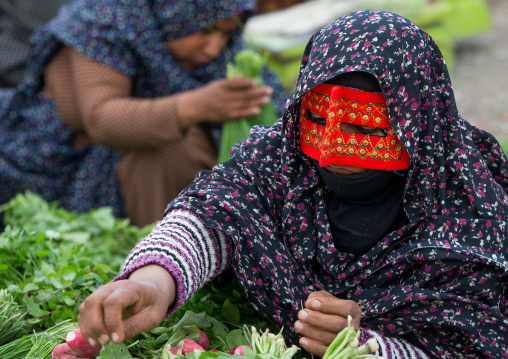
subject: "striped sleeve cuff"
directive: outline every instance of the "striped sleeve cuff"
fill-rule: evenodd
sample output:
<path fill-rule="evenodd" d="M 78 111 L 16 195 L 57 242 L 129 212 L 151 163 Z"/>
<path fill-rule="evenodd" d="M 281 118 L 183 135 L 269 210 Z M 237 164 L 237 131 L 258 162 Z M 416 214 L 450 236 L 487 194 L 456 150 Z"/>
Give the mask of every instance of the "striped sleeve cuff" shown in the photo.
<path fill-rule="evenodd" d="M 175 210 L 168 213 L 163 220 L 158 223 L 148 236 L 135 246 L 125 261 L 123 271 L 115 280 L 126 279 L 134 270 L 149 264 L 157 264 L 167 269 L 175 279 L 177 287 L 176 301 L 167 314 L 170 315 L 189 300 L 197 290 L 210 281 L 227 268 L 231 259 L 232 247 L 230 239 L 223 233 L 206 227 L 201 218 L 191 211 Z"/>
<path fill-rule="evenodd" d="M 390 337 L 386 337 L 375 331 L 362 329 L 360 344 L 362 344 L 371 338 L 376 339 L 379 348 L 375 355 L 390 359 L 432 359 L 420 349 L 414 346 L 401 338 Z"/>

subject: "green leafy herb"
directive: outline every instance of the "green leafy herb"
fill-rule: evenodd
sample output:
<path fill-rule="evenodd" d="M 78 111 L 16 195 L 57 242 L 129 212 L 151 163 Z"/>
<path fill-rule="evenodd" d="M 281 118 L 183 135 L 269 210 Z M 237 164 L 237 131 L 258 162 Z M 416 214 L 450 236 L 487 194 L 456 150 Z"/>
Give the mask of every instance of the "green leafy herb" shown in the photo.
<path fill-rule="evenodd" d="M 12 340 L 19 337 L 27 332 L 28 324 L 23 320 L 26 315 L 26 313 L 22 311 L 22 307 L 15 301 L 13 295 L 6 289 L 0 290 L 0 346 Z"/>
<path fill-rule="evenodd" d="M 235 145 L 239 142 L 249 137 L 251 128 L 255 125 L 263 125 L 270 126 L 274 124 L 277 119 L 277 115 L 271 103 L 262 106 L 259 114 L 247 118 L 243 118 L 233 121 L 224 122 L 222 129 L 222 137 L 219 152 L 219 162 L 223 162 L 229 160 L 231 147 Z M 255 79 L 259 85 L 263 84 L 261 76 L 261 71 L 267 60 L 267 56 L 263 56 L 252 50 L 248 49 L 238 52 L 235 56 L 234 63 L 227 63 L 227 78 L 244 77 Z"/>
<path fill-rule="evenodd" d="M 49 358 L 53 348 L 63 340 L 67 332 L 76 328 L 73 324 L 60 336 L 52 334 L 63 323 L 76 323 L 78 309 L 81 302 L 101 285 L 111 280 L 118 272 L 125 257 L 134 245 L 150 231 L 151 227 L 139 228 L 129 225 L 127 220 L 114 219 L 109 209 L 100 209 L 81 214 L 69 212 L 59 207 L 57 203 L 47 203 L 36 195 L 28 193 L 17 195 L 11 202 L 0 206 L 0 212 L 4 212 L 6 226 L 0 236 L 0 297 L 0 313 L 10 314 L 0 318 L 0 340 L 5 340 L 6 344 L 0 347 L 0 359 L 25 358 L 30 351 L 34 358 Z M 232 345 L 248 344 L 249 338 L 241 331 L 243 324 L 263 328 L 269 328 L 275 333 L 278 329 L 274 324 L 258 314 L 244 296 L 240 284 L 230 269 L 200 290 L 183 307 L 153 330 L 142 333 L 127 341 L 122 353 L 141 359 L 159 358 L 163 347 L 168 343 L 175 346 L 184 336 L 196 340 L 200 329 L 209 337 L 209 348 L 219 350 L 226 356 Z M 102 356 L 108 354 L 109 346 Z M 121 350 L 118 346 L 110 350 Z"/>
<path fill-rule="evenodd" d="M 129 351 L 126 345 L 122 343 L 120 344 L 115 344 L 111 342 L 110 343 L 102 347 L 100 354 L 98 358 L 107 359 L 132 359 L 133 357 L 129 352 Z"/>
<path fill-rule="evenodd" d="M 50 328 L 45 331 L 26 335 L 2 346 L 0 346 L 0 358 L 5 359 L 24 359 L 29 358 L 50 359 L 53 350 L 56 346 L 64 341 L 68 332 L 77 328 L 77 325 L 68 320 L 60 323 Z"/>

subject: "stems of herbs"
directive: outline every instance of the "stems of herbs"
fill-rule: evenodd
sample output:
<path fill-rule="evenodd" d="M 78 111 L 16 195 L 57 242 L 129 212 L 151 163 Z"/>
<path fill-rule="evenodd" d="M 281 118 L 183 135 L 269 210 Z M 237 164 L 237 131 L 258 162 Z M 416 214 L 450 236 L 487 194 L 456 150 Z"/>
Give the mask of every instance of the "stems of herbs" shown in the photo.
<path fill-rule="evenodd" d="M 338 354 L 345 346 L 349 341 L 354 331 L 349 327 L 344 328 L 337 336 L 332 343 L 331 343 L 323 356 L 323 359 L 330 359 L 335 358 Z M 348 319 L 349 322 L 349 316 Z"/>
<path fill-rule="evenodd" d="M 369 354 L 378 351 L 378 346 L 377 341 L 373 338 L 369 339 L 365 344 L 359 346 L 360 331 L 355 331 L 353 324 L 352 317 L 348 315 L 348 326 L 341 331 L 330 345 L 321 359 L 382 359 L 384 358 Z"/>
<path fill-rule="evenodd" d="M 70 320 L 66 320 L 48 329 L 44 332 L 39 332 L 24 336 L 0 347 L 0 358 L 5 359 L 22 359 L 31 358 L 50 359 L 53 349 L 60 343 L 64 341 L 67 333 L 77 328 L 77 325 Z"/>
<path fill-rule="evenodd" d="M 0 345 L 1 345 L 15 339 L 25 333 L 28 328 L 29 324 L 23 320 L 27 313 L 22 311 L 22 307 L 15 301 L 13 296 L 8 290 L 2 289 L 0 292 Z"/>
<path fill-rule="evenodd" d="M 293 345 L 289 348 L 287 348 L 282 334 L 282 329 L 277 335 L 270 333 L 268 328 L 261 336 L 255 327 L 251 327 L 251 346 L 253 350 L 257 354 L 267 354 L 271 355 L 276 358 L 287 359 L 291 359 L 296 353 L 299 349 L 297 346 Z"/>
<path fill-rule="evenodd" d="M 373 338 L 371 338 L 365 343 L 354 351 L 353 356 L 352 358 L 356 358 L 357 359 L 362 358 L 367 354 L 369 354 L 377 351 L 378 350 L 378 346 L 377 341 Z"/>

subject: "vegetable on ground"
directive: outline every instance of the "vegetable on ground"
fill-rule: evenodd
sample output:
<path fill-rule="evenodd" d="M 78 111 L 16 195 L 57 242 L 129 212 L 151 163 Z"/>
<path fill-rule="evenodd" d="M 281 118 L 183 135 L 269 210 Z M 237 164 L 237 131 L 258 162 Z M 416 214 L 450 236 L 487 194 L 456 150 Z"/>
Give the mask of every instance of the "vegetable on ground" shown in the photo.
<path fill-rule="evenodd" d="M 66 343 L 72 350 L 76 356 L 83 358 L 96 358 L 100 353 L 102 345 L 98 344 L 97 346 L 91 346 L 88 342 L 82 335 L 79 328 L 69 332 L 66 336 Z"/>
<path fill-rule="evenodd" d="M 253 349 L 250 346 L 246 345 L 239 345 L 235 347 L 229 352 L 229 354 L 234 355 L 245 355 L 245 351 L 244 353 L 245 348 Z"/>
<path fill-rule="evenodd" d="M 178 354 L 182 353 L 181 354 L 185 355 L 185 354 L 197 351 L 199 352 L 203 352 L 206 350 L 192 339 L 184 339 L 179 342 L 175 348 Z"/>
<path fill-rule="evenodd" d="M 67 343 L 62 343 L 58 345 L 57 345 L 53 351 L 52 354 L 52 359 L 62 358 L 65 355 L 72 355 L 73 357 L 73 351 L 69 346 Z"/>

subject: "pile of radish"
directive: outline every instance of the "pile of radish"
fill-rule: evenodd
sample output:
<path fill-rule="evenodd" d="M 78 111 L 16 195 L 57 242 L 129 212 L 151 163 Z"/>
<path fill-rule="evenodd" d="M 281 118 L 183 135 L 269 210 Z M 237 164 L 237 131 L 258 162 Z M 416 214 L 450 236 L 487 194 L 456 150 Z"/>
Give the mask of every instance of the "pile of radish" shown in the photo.
<path fill-rule="evenodd" d="M 173 348 L 168 344 L 164 347 L 160 359 L 172 359 L 184 356 L 189 353 L 196 352 L 219 352 L 219 350 L 212 349 L 208 350 L 209 341 L 207 336 L 202 330 L 199 334 L 199 339 L 197 342 L 189 338 L 183 339 Z M 246 348 L 253 349 L 246 345 L 238 345 L 230 350 L 228 354 L 235 355 L 244 355 L 244 349 Z"/>
<path fill-rule="evenodd" d="M 282 334 L 282 330 L 277 334 L 270 333 L 268 329 L 260 334 L 255 327 L 251 327 L 250 336 L 245 332 L 248 328 L 244 325 L 244 333 L 250 345 L 237 345 L 224 354 L 245 356 L 255 358 L 258 354 L 267 355 L 266 358 L 277 359 L 291 359 L 300 349 L 294 345 L 287 347 Z M 378 351 L 378 346 L 375 339 L 369 339 L 364 345 L 359 345 L 360 331 L 353 328 L 352 318 L 348 315 L 348 326 L 342 330 L 328 348 L 322 359 L 386 359 L 369 354 Z M 66 342 L 54 347 L 52 359 L 95 359 L 100 355 L 102 346 L 91 346 L 82 335 L 79 328 L 66 333 Z M 169 342 L 162 348 L 160 359 L 180 359 L 191 353 L 214 352 L 219 352 L 219 350 L 209 349 L 209 339 L 204 331 L 199 331 L 198 336 L 194 336 L 195 340 L 188 338 L 181 339 L 173 349 Z"/>
<path fill-rule="evenodd" d="M 88 342 L 82 335 L 79 328 L 69 332 L 66 336 L 66 342 L 58 345 L 53 351 L 52 356 L 53 359 L 95 359 L 100 353 L 102 347 L 100 344 L 95 347 L 91 346 Z"/>

